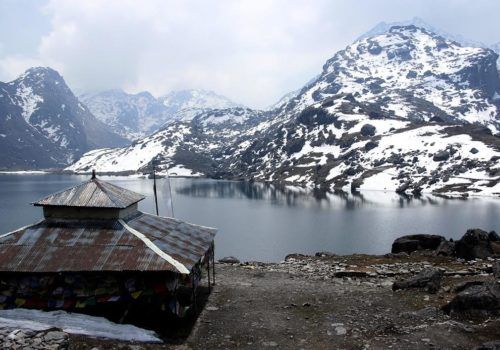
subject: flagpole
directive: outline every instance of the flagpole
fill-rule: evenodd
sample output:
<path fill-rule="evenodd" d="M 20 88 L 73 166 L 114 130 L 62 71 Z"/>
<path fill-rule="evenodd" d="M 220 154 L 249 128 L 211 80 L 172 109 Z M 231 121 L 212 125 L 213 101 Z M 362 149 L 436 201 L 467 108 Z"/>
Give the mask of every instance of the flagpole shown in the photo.
<path fill-rule="evenodd" d="M 156 215 L 159 216 L 158 204 L 157 193 L 156 182 L 155 169 L 155 165 L 153 161 L 153 178 L 154 182 L 153 186 L 155 202 L 156 210 Z"/>

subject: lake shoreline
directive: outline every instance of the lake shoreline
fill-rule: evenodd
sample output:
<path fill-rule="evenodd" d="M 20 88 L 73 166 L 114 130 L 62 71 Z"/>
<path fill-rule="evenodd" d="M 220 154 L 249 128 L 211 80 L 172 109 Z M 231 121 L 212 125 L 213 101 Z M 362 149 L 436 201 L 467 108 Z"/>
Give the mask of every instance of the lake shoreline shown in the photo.
<path fill-rule="evenodd" d="M 276 182 L 270 182 L 256 181 L 244 179 L 223 179 L 196 175 L 190 176 L 180 175 L 169 175 L 168 177 L 173 179 L 207 179 L 217 181 L 221 180 L 224 181 L 248 183 L 254 183 L 271 186 L 275 186 L 278 188 L 295 189 L 298 191 L 308 192 L 312 193 L 318 191 L 323 193 L 344 194 L 360 194 L 372 192 L 395 193 L 406 198 L 419 198 L 425 195 L 430 195 L 446 199 L 454 199 L 461 200 L 473 198 L 500 199 L 500 193 L 496 194 L 477 194 L 471 191 L 460 192 L 454 191 L 445 192 L 427 191 L 425 189 L 418 193 L 408 193 L 395 190 L 379 189 L 359 189 L 348 191 L 339 188 L 331 189 L 326 189 L 319 187 L 310 187 L 299 184 Z M 91 172 L 77 173 L 72 171 L 60 170 L 15 170 L 17 171 L 1 170 L 0 175 L 59 175 L 80 176 L 91 175 Z M 98 175 L 102 177 L 117 178 L 144 179 L 150 179 L 150 174 L 139 173 L 135 172 L 105 172 Z M 165 173 L 158 173 L 155 178 L 160 179 L 167 177 Z"/>

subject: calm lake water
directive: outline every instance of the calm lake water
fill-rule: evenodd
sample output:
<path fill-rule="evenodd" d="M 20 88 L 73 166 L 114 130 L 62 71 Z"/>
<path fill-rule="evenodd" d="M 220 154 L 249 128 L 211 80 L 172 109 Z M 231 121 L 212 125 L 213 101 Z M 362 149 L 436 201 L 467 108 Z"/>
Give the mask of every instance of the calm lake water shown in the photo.
<path fill-rule="evenodd" d="M 280 189 L 270 185 L 202 179 L 180 179 L 171 179 L 171 191 L 166 180 L 158 180 L 160 216 L 171 216 L 170 194 L 172 191 L 174 216 L 190 222 L 220 229 L 216 238 L 216 253 L 218 257 L 233 255 L 243 260 L 278 261 L 293 252 L 309 254 L 319 251 L 332 251 L 340 254 L 359 253 L 383 254 L 390 251 L 393 240 L 400 235 L 414 233 L 434 233 L 458 239 L 468 228 L 477 227 L 500 232 L 500 200 L 487 198 L 463 200 L 451 200 L 425 195 L 418 199 L 408 199 L 391 192 L 372 191 L 357 195 L 314 194 L 300 189 Z M 52 175 L 0 175 L 0 234 L 34 222 L 42 216 L 41 209 L 30 205 L 35 200 L 88 179 L 88 176 Z M 148 196 L 139 206 L 142 211 L 154 213 L 152 180 L 120 177 L 102 177 L 102 179 Z"/>

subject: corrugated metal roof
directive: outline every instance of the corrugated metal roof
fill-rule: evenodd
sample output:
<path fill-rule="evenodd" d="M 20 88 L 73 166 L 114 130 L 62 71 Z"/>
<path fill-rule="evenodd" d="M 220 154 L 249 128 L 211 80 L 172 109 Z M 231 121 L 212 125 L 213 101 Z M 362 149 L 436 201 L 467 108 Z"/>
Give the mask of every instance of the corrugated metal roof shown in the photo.
<path fill-rule="evenodd" d="M 59 206 L 82 207 L 107 208 L 117 208 L 122 209 L 145 198 L 143 195 L 111 184 L 107 182 L 94 178 L 83 183 L 57 193 L 53 194 L 33 203 L 36 206 Z"/>
<path fill-rule="evenodd" d="M 21 229 L 0 239 L 0 272 L 47 272 L 80 271 L 167 271 L 179 272 L 178 269 L 152 250 L 140 239 L 130 232 L 116 220 L 99 221 L 53 220 L 45 220 L 30 227 Z M 165 253 L 184 265 L 189 271 L 209 249 L 216 233 L 215 229 L 194 225 L 170 218 L 159 217 L 152 215 L 139 212 L 125 220 L 127 225 L 140 232 Z"/>

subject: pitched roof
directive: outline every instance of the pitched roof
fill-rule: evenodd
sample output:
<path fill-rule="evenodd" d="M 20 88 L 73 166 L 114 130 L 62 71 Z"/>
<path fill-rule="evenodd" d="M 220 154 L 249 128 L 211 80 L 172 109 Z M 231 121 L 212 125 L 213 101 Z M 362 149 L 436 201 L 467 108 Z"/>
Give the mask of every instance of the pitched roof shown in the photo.
<path fill-rule="evenodd" d="M 50 195 L 40 200 L 33 203 L 36 206 L 56 206 L 79 207 L 110 208 L 116 208 L 123 209 L 145 198 L 143 195 L 100 180 L 96 178 L 92 179 L 70 188 Z"/>
<path fill-rule="evenodd" d="M 0 236 L 0 272 L 41 272 L 124 271 L 170 271 L 183 274 L 189 273 L 193 267 L 208 251 L 216 233 L 216 229 L 195 225 L 171 218 L 160 217 L 140 212 L 122 220 L 101 220 L 97 221 L 65 220 L 46 220 L 4 235 Z"/>

